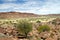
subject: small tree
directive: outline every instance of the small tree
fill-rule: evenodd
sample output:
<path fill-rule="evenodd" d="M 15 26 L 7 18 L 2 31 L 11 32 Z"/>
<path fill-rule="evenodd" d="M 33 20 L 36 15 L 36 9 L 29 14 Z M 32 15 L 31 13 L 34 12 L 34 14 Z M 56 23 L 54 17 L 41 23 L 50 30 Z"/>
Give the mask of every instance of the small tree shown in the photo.
<path fill-rule="evenodd" d="M 17 28 L 20 33 L 22 33 L 26 38 L 27 36 L 27 35 L 31 30 L 32 32 L 32 24 L 27 21 L 23 21 L 25 20 L 21 21 L 17 24 Z"/>
<path fill-rule="evenodd" d="M 50 31 L 50 27 L 47 25 L 41 25 L 43 26 L 39 26 L 38 29 L 39 32 Z"/>

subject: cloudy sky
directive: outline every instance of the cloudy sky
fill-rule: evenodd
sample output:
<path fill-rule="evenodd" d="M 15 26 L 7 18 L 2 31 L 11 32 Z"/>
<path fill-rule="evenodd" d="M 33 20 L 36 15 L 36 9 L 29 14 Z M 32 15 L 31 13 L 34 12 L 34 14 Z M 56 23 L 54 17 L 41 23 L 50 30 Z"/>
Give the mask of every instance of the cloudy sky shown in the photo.
<path fill-rule="evenodd" d="M 0 12 L 7 12 L 11 11 L 24 12 L 28 12 L 38 14 L 58 14 L 56 13 L 60 14 L 60 0 L 0 0 Z"/>

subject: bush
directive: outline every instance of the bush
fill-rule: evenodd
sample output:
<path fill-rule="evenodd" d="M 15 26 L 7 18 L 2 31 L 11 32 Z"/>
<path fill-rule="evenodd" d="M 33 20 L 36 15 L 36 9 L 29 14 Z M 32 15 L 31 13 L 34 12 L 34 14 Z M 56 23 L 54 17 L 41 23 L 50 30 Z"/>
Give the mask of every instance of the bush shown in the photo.
<path fill-rule="evenodd" d="M 41 23 L 41 21 L 37 20 L 36 23 Z"/>
<path fill-rule="evenodd" d="M 26 21 L 22 20 L 24 21 L 19 21 L 19 23 L 17 25 L 18 32 L 22 33 L 26 38 L 27 36 L 27 35 L 31 30 L 32 32 L 32 24 L 27 21 Z"/>
<path fill-rule="evenodd" d="M 41 25 L 43 26 L 39 26 L 38 29 L 39 32 L 50 31 L 50 27 L 47 25 Z"/>

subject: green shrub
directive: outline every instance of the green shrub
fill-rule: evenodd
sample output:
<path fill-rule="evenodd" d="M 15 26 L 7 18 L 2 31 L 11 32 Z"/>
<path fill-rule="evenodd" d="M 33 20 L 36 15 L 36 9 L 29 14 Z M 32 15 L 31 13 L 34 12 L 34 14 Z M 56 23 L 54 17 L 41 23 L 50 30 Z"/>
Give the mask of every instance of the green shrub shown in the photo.
<path fill-rule="evenodd" d="M 41 23 L 41 21 L 37 20 L 36 23 Z"/>
<path fill-rule="evenodd" d="M 50 31 L 50 27 L 47 25 L 41 25 L 43 26 L 39 26 L 38 29 L 39 32 Z"/>
<path fill-rule="evenodd" d="M 17 24 L 17 28 L 20 33 L 22 33 L 26 38 L 27 36 L 27 35 L 31 30 L 32 32 L 32 24 L 27 21 L 23 21 L 25 20 L 21 21 Z"/>

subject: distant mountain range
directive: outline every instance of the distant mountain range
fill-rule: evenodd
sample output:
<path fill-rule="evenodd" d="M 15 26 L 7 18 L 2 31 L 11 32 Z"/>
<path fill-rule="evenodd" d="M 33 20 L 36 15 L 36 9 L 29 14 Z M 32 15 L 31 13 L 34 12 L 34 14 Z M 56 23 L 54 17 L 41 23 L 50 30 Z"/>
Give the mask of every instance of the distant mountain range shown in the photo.
<path fill-rule="evenodd" d="M 24 18 L 29 17 L 27 18 L 32 17 L 36 17 L 47 16 L 60 16 L 60 14 L 53 14 L 43 15 L 39 15 L 32 13 L 28 13 L 16 12 L 0 12 L 0 18 Z"/>

